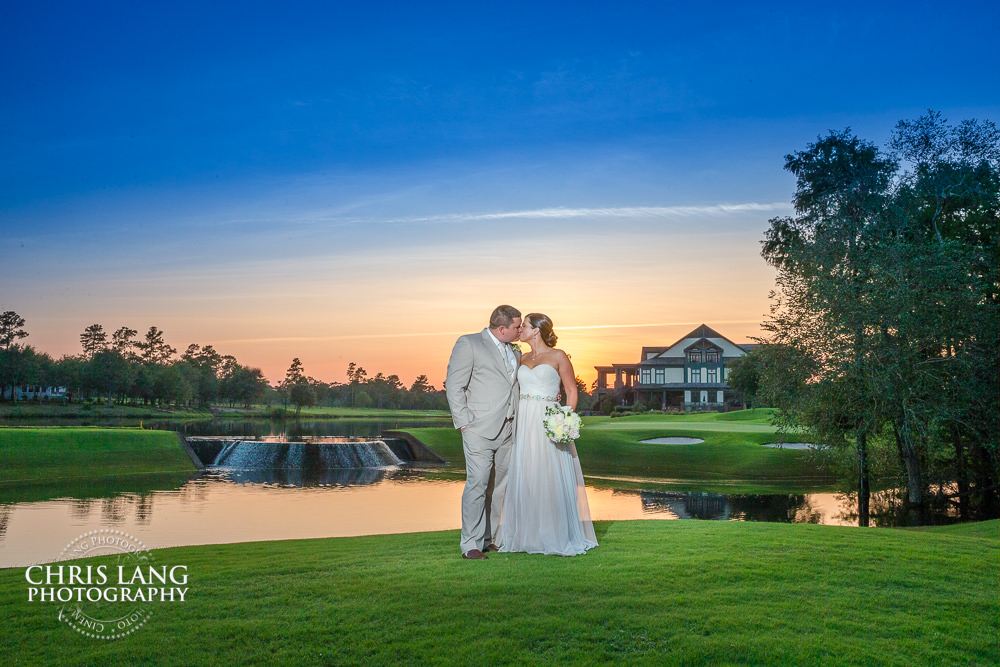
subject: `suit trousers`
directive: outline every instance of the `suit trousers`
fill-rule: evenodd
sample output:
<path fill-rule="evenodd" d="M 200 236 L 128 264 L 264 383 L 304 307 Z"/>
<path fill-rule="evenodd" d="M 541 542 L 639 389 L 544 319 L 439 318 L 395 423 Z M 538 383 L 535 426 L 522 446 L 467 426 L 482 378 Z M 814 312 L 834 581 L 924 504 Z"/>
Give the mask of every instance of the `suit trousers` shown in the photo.
<path fill-rule="evenodd" d="M 507 472 L 513 441 L 513 418 L 506 420 L 499 435 L 493 441 L 466 430 L 462 432 L 464 454 L 466 463 L 467 477 L 462 497 L 461 553 L 465 553 L 473 549 L 483 549 L 490 543 L 499 523 L 507 481 Z"/>

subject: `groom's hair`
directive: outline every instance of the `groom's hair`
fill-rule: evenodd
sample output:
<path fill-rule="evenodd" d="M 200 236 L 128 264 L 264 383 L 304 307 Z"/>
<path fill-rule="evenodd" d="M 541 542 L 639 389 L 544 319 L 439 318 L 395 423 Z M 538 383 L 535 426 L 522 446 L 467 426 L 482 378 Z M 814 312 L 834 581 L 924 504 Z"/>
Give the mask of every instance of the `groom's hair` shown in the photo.
<path fill-rule="evenodd" d="M 490 318 L 489 328 L 494 329 L 501 327 L 509 327 L 515 318 L 521 318 L 521 312 L 512 306 L 508 305 L 501 305 L 495 308 Z"/>

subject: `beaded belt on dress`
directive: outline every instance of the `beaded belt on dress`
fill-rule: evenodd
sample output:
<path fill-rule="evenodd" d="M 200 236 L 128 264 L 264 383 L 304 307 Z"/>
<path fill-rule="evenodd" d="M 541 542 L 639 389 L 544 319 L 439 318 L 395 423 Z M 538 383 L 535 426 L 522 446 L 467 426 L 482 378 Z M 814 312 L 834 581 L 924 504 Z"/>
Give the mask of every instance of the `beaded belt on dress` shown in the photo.
<path fill-rule="evenodd" d="M 542 401 L 555 402 L 557 399 L 553 396 L 546 396 L 526 394 L 520 394 L 520 399 L 525 400 L 538 400 Z"/>

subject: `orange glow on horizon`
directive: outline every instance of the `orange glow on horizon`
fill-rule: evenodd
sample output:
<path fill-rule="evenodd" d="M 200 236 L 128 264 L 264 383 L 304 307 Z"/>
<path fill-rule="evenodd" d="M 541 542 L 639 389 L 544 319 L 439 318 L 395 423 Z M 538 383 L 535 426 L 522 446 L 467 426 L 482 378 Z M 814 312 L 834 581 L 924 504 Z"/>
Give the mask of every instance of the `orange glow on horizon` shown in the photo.
<path fill-rule="evenodd" d="M 85 276 L 61 293 L 27 281 L 15 310 L 27 320 L 28 344 L 55 357 L 80 354 L 79 336 L 87 326 L 100 322 L 109 336 L 122 325 L 138 330 L 138 339 L 154 324 L 180 355 L 192 342 L 234 356 L 244 366 L 260 368 L 271 383 L 280 383 L 294 358 L 300 359 L 307 375 L 324 382 L 345 382 L 348 364 L 359 363 L 369 374 L 397 375 L 407 387 L 423 373 L 435 387 L 442 388 L 452 346 L 459 335 L 483 330 L 494 306 L 507 302 L 524 312 L 543 312 L 552 318 L 560 347 L 570 354 L 577 373 L 589 387 L 597 375 L 593 366 L 637 362 L 643 346 L 669 346 L 702 323 L 739 344 L 761 334 L 759 324 L 765 317 L 775 274 L 757 255 L 760 215 L 746 214 L 722 227 L 700 220 L 651 226 L 647 223 L 607 235 L 603 226 L 589 232 L 543 225 L 482 225 L 466 229 L 457 241 L 451 228 L 427 226 L 421 246 L 377 244 L 347 249 L 331 244 L 331 250 L 296 258 L 220 264 L 188 271 L 162 270 L 141 275 Z M 544 244 L 529 242 L 527 231 L 549 234 Z M 506 251 L 497 255 L 496 242 Z"/>
<path fill-rule="evenodd" d="M 452 346 L 459 335 L 480 330 L 475 330 L 415 335 L 383 334 L 345 338 L 262 341 L 224 341 L 215 347 L 227 350 L 239 359 L 256 359 L 254 363 L 242 362 L 261 368 L 272 383 L 279 383 L 294 356 L 303 362 L 306 374 L 325 382 L 345 382 L 348 364 L 353 362 L 364 368 L 370 378 L 380 372 L 386 375 L 396 374 L 407 388 L 421 374 L 427 375 L 432 385 L 441 390 Z M 555 330 L 560 337 L 558 345 L 570 355 L 577 375 L 590 387 L 596 377 L 594 366 L 638 362 L 642 346 L 663 346 L 672 344 L 703 322 L 736 343 L 744 343 L 761 334 L 758 322 L 697 321 L 689 323 L 621 325 L 588 325 Z M 298 350 L 291 357 L 285 350 Z"/>
<path fill-rule="evenodd" d="M 220 354 L 232 354 L 243 365 L 260 368 L 272 385 L 281 382 L 294 357 L 301 360 L 307 375 L 324 382 L 345 382 L 347 366 L 353 361 L 364 368 L 372 378 L 380 372 L 387 376 L 395 374 L 407 388 L 418 376 L 425 373 L 432 385 L 439 389 L 443 387 L 448 360 L 453 344 L 459 335 L 483 330 L 471 326 L 465 331 L 457 327 L 443 332 L 353 334 L 340 336 L 235 338 L 182 336 L 166 331 L 167 342 L 177 348 L 180 356 L 190 342 L 213 346 Z M 583 324 L 560 328 L 554 315 L 560 346 L 570 355 L 577 375 L 590 387 L 596 377 L 595 366 L 638 362 L 642 346 L 663 346 L 672 344 L 703 322 L 736 343 L 744 343 L 762 334 L 758 323 L 751 321 L 740 322 L 709 318 L 681 323 L 605 325 Z M 28 340 L 38 349 L 55 357 L 80 354 L 65 337 L 49 341 L 33 334 Z"/>

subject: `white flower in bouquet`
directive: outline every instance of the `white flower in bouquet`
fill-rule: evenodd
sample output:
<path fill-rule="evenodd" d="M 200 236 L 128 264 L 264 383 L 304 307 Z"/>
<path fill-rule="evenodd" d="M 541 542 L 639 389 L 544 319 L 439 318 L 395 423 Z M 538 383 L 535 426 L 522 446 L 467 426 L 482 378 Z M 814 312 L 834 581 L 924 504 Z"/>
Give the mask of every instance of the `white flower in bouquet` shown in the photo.
<path fill-rule="evenodd" d="M 578 414 L 574 412 L 567 406 L 547 406 L 543 423 L 547 437 L 555 443 L 569 443 L 579 438 L 579 433 L 582 426 L 582 420 Z"/>

